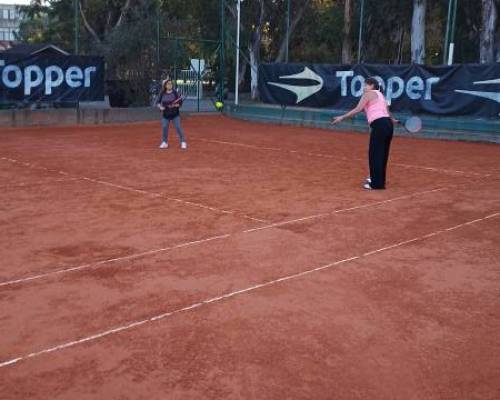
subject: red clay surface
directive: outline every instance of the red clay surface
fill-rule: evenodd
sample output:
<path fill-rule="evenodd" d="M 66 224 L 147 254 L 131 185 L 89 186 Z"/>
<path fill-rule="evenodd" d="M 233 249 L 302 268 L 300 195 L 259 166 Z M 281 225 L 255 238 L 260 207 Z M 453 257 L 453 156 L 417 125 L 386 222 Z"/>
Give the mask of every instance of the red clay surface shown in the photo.
<path fill-rule="evenodd" d="M 190 148 L 182 152 L 172 131 L 169 150 L 159 150 L 159 124 L 9 129 L 2 129 L 0 156 L 0 398 L 5 399 L 299 399 L 498 400 L 500 396 L 500 148 L 496 145 L 394 138 L 387 191 L 363 191 L 360 186 L 366 175 L 367 135 L 248 123 L 217 116 L 196 116 L 183 121 Z"/>

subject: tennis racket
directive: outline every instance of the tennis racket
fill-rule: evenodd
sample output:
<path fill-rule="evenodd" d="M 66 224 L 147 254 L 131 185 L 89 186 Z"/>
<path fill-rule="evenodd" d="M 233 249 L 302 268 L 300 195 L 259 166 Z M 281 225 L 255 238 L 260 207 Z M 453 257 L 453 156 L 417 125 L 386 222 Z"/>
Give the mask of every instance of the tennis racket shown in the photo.
<path fill-rule="evenodd" d="M 168 106 L 172 106 L 182 101 L 182 102 L 184 101 L 186 97 L 182 96 L 179 97 L 175 100 L 168 104 Z"/>
<path fill-rule="evenodd" d="M 398 121 L 399 125 L 401 125 L 407 132 L 411 133 L 415 133 L 419 132 L 422 128 L 422 121 L 419 117 L 413 116 L 402 122 L 403 121 Z"/>
<path fill-rule="evenodd" d="M 186 97 L 185 96 L 181 96 L 176 99 L 172 101 L 167 103 L 168 102 L 162 102 L 162 107 L 166 108 L 164 109 L 170 108 L 176 104 L 180 102 L 185 100 Z"/>

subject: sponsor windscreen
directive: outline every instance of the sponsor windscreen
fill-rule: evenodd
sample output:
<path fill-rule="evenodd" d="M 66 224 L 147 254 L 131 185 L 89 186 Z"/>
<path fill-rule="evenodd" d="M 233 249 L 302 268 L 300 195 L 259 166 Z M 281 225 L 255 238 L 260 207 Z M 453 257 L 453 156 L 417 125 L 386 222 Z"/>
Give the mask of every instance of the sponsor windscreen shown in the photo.
<path fill-rule="evenodd" d="M 99 101 L 104 99 L 104 63 L 102 58 L 98 57 L 51 55 L 32 55 L 28 56 L 15 54 L 0 54 L 0 102 L 37 101 L 69 102 L 84 101 Z"/>
<path fill-rule="evenodd" d="M 263 102 L 275 104 L 337 109 L 349 109 L 356 105 L 363 93 L 364 82 L 367 77 L 375 77 L 379 82 L 392 111 L 401 111 L 442 115 L 466 115 L 498 118 L 500 114 L 500 64 L 466 64 L 450 66 L 394 65 L 369 65 L 285 64 L 260 64 L 259 69 L 259 92 Z"/>

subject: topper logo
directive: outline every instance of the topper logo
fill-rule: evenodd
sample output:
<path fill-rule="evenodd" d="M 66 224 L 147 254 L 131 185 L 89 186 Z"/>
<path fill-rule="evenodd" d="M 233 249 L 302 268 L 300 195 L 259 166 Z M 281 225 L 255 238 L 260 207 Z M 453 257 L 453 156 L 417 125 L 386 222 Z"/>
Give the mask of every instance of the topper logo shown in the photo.
<path fill-rule="evenodd" d="M 308 80 L 317 82 L 314 84 L 303 86 L 305 85 L 295 85 L 272 82 L 266 82 L 270 85 L 276 86 L 289 91 L 296 95 L 296 104 L 302 101 L 320 91 L 323 87 L 324 83 L 323 78 L 307 67 L 306 66 L 302 72 L 297 74 L 280 76 L 279 79 L 302 80 Z"/>
<path fill-rule="evenodd" d="M 77 66 L 70 66 L 65 71 L 60 67 L 56 65 L 51 65 L 43 69 L 38 66 L 33 64 L 22 68 L 14 64 L 5 65 L 5 60 L 0 60 L 0 68 L 1 72 L 0 83 L 4 86 L 10 89 L 15 89 L 23 85 L 24 93 L 25 97 L 31 95 L 33 89 L 38 87 L 44 84 L 44 95 L 51 95 L 54 88 L 58 87 L 64 82 L 71 88 L 86 87 L 90 87 L 92 75 L 97 71 L 96 66 L 90 66 L 83 69 Z"/>
<path fill-rule="evenodd" d="M 500 92 L 482 91 L 460 90 L 456 89 L 455 92 L 466 94 L 479 97 L 484 98 L 495 101 L 499 103 L 500 103 Z M 492 79 L 494 80 L 478 81 L 473 82 L 474 85 L 492 85 L 496 84 L 496 85 L 500 84 L 500 79 Z"/>
<path fill-rule="evenodd" d="M 393 99 L 400 98 L 405 92 L 407 97 L 413 100 L 418 100 L 422 99 L 427 100 L 432 100 L 432 86 L 441 80 L 437 77 L 432 77 L 425 79 L 418 76 L 413 76 L 405 82 L 402 78 L 395 76 L 388 78 L 386 83 L 381 77 L 377 76 L 375 77 L 384 90 L 388 104 L 390 105 Z M 361 97 L 363 93 L 365 78 L 360 75 L 354 76 L 354 71 L 350 70 L 344 71 L 337 71 L 336 76 L 340 78 L 342 98 L 348 96 L 348 89 L 350 89 L 351 95 L 355 97 Z M 352 78 L 349 86 L 347 78 Z"/>

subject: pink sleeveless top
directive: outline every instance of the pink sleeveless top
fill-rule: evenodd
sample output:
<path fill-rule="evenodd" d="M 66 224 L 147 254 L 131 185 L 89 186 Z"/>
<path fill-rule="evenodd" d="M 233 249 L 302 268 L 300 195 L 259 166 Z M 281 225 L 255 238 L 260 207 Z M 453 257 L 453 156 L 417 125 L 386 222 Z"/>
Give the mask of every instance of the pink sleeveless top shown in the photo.
<path fill-rule="evenodd" d="M 377 95 L 377 99 L 372 100 L 368 102 L 364 108 L 367 118 L 369 125 L 375 120 L 384 117 L 389 117 L 389 114 L 386 100 L 381 92 L 377 90 L 372 90 Z"/>

